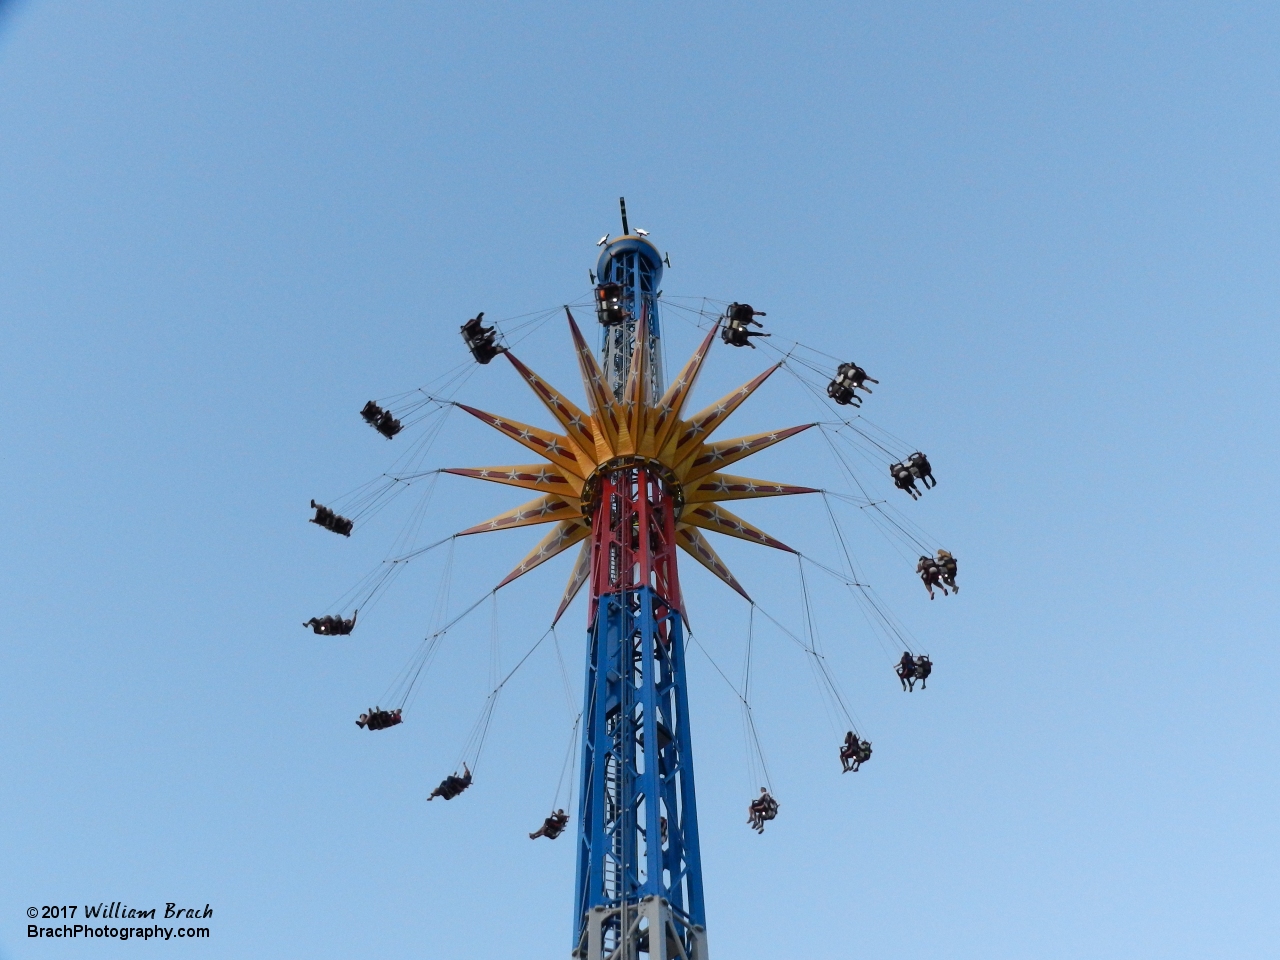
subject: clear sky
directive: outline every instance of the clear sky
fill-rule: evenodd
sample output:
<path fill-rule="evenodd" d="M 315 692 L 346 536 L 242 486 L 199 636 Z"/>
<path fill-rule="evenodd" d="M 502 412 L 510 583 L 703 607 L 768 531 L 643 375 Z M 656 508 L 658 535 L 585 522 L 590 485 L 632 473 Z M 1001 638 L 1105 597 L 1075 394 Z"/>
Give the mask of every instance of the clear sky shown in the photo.
<path fill-rule="evenodd" d="M 369 735 L 351 722 L 384 691 L 433 624 L 446 564 L 438 552 L 409 567 L 350 639 L 323 639 L 299 628 L 381 560 L 418 502 L 415 489 L 345 540 L 307 524 L 309 498 L 330 499 L 386 470 L 414 434 L 387 443 L 358 418 L 363 402 L 425 384 L 465 360 L 456 326 L 479 309 L 500 320 L 584 298 L 599 235 L 617 231 L 617 196 L 671 259 L 664 295 L 751 301 L 776 334 L 858 362 L 881 382 L 862 412 L 931 457 L 940 485 L 913 504 L 866 462 L 862 480 L 960 557 L 962 595 L 929 601 L 905 559 L 854 509 L 840 518 L 862 571 L 937 663 L 928 691 L 905 695 L 848 593 L 831 580 L 810 580 L 822 644 L 876 756 L 857 776 L 839 774 L 838 738 L 802 654 L 777 631 L 757 630 L 753 703 L 781 814 L 760 837 L 742 823 L 753 783 L 734 694 L 698 650 L 690 661 L 710 945 L 717 958 L 1273 958 L 1279 936 L 1276 598 L 1280 10 L 1272 3 L 384 3 L 23 0 L 0 12 L 0 590 L 0 957 L 566 957 L 571 923 L 572 843 L 526 840 L 551 805 L 572 722 L 553 648 L 540 647 L 501 695 L 473 789 L 451 804 L 423 800 L 457 760 L 490 685 L 546 631 L 570 558 L 532 573 L 450 632 L 401 728 Z M 28 942 L 27 906 L 109 902 L 213 905 L 210 941 L 160 945 Z M 700 641 L 735 682 L 742 669 L 748 610 L 734 593 L 684 562 L 690 616 Z M 720 539 L 716 546 L 763 607 L 798 631 L 803 616 L 794 557 Z M 484 596 L 539 536 L 526 530 L 458 541 L 452 563 L 451 613 Z M 428 542 L 521 502 L 519 492 L 445 476 L 435 487 L 418 542 Z M 821 498 L 747 504 L 742 514 L 823 562 L 839 562 Z M 848 491 L 818 431 L 743 465 L 753 475 Z M 428 455 L 428 467 L 525 462 L 519 447 L 456 414 Z M 782 371 L 735 416 L 724 436 L 815 419 L 808 396 Z M 458 399 L 549 425 L 507 364 L 475 369 Z M 516 349 L 524 360 L 580 398 L 563 322 L 553 317 Z M 768 365 L 770 352 L 717 348 L 695 401 L 713 399 Z M 579 603 L 558 631 L 575 699 L 580 691 L 584 611 Z M 693 349 L 698 331 L 667 311 L 669 363 Z"/>

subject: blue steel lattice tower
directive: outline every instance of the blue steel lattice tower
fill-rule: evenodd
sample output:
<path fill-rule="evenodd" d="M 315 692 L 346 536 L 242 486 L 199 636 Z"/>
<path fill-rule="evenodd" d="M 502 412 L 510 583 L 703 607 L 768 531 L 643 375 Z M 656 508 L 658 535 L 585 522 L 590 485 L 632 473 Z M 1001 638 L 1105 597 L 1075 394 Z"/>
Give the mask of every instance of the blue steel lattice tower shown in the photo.
<path fill-rule="evenodd" d="M 653 459 L 637 456 L 614 459 L 594 475 L 584 495 L 591 504 L 590 598 L 573 945 L 572 956 L 586 960 L 708 960 L 688 709 L 682 602 L 677 574 L 675 521 L 683 505 L 681 486 L 669 469 Z M 646 351 L 645 401 L 653 402 L 663 391 L 658 295 L 664 260 L 646 237 L 628 231 L 623 205 L 623 235 L 607 244 L 597 264 L 597 313 L 602 325 L 601 366 L 619 400 L 635 350 Z"/>

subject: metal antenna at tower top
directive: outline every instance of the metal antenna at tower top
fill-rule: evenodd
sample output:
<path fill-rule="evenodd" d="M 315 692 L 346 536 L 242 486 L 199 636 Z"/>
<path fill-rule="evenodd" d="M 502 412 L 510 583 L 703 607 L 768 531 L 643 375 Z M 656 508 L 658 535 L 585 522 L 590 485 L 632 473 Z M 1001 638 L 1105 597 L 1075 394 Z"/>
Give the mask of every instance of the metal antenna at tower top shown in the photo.
<path fill-rule="evenodd" d="M 625 197 L 620 197 L 619 200 L 622 225 L 622 233 L 624 237 L 630 233 L 627 216 L 626 208 Z"/>

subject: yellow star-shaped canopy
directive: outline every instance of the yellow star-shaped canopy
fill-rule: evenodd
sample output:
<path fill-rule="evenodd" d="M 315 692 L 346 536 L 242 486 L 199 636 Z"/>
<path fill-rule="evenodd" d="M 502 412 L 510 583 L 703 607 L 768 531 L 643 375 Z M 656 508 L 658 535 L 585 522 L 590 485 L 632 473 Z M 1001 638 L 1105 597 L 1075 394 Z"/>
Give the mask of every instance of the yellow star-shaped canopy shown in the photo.
<path fill-rule="evenodd" d="M 539 491 L 539 497 L 458 534 L 465 535 L 551 522 L 557 525 L 498 586 L 502 586 L 590 536 L 594 476 L 630 465 L 646 465 L 662 477 L 676 505 L 676 536 L 679 546 L 742 596 L 750 598 L 701 532 L 709 530 L 790 552 L 791 548 L 717 504 L 721 501 L 819 492 L 813 488 L 774 483 L 723 473 L 719 470 L 809 428 L 813 423 L 712 443 L 708 438 L 781 364 L 775 365 L 709 407 L 684 420 L 682 412 L 717 331 L 714 327 L 661 398 L 650 397 L 649 351 L 638 346 L 648 343 L 644 318 L 639 322 L 631 365 L 621 401 L 615 398 L 601 369 L 570 313 L 568 318 L 590 410 L 588 415 L 509 352 L 505 355 L 565 431 L 560 435 L 460 404 L 464 410 L 527 447 L 546 461 L 540 464 L 450 469 L 446 472 Z M 585 581 L 589 570 L 590 542 L 583 544 L 558 613 L 559 617 Z"/>

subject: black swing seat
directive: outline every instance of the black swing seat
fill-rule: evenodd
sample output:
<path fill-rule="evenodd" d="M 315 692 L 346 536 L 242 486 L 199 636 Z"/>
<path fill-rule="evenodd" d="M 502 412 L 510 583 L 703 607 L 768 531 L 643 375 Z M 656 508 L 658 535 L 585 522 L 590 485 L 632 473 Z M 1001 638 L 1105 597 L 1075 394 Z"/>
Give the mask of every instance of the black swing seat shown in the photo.
<path fill-rule="evenodd" d="M 430 800 L 437 796 L 441 797 L 447 801 L 455 798 L 471 785 L 472 779 L 469 769 L 464 776 L 460 777 L 454 774 L 445 778 L 428 799 Z"/>
<path fill-rule="evenodd" d="M 483 315 L 483 311 L 460 327 L 464 342 L 476 361 L 481 364 L 487 364 L 500 353 L 505 352 L 496 343 L 496 333 L 494 327 L 484 327 L 481 322 Z"/>
<path fill-rule="evenodd" d="M 356 623 L 357 612 L 353 612 L 353 618 L 344 618 L 340 616 L 329 615 L 319 618 L 314 617 L 303 623 L 304 628 L 311 628 L 315 634 L 327 636 L 343 636 L 351 634 Z"/>
<path fill-rule="evenodd" d="M 605 326 L 614 326 L 624 323 L 628 318 L 628 313 L 622 302 L 623 287 L 616 283 L 605 283 L 597 286 L 595 291 L 597 316 L 600 323 Z"/>
<path fill-rule="evenodd" d="M 327 530 L 349 537 L 353 528 L 354 522 L 350 519 L 337 514 L 331 509 L 312 500 L 311 505 L 316 511 L 316 516 L 308 521 L 316 524 Z"/>
<path fill-rule="evenodd" d="M 866 371 L 853 362 L 846 362 L 839 365 L 835 376 L 829 384 L 827 390 L 829 398 L 842 405 L 861 406 L 861 398 L 856 395 L 856 390 L 860 388 L 870 391 L 864 386 L 867 381 L 877 383 L 866 375 Z"/>
<path fill-rule="evenodd" d="M 762 332 L 750 331 L 744 326 L 739 325 L 732 321 L 721 330 L 722 341 L 734 347 L 753 346 L 750 342 L 751 337 L 768 337 L 772 334 Z"/>
<path fill-rule="evenodd" d="M 374 401 L 370 399 L 361 411 L 362 418 L 371 426 L 389 440 L 397 435 L 402 429 L 401 422 L 393 416 L 391 412 L 382 408 Z"/>
<path fill-rule="evenodd" d="M 372 731 L 385 729 L 402 723 L 401 709 L 397 708 L 391 711 L 376 709 L 370 711 L 365 721 L 365 728 Z"/>
<path fill-rule="evenodd" d="M 828 396 L 838 404 L 860 406 L 862 399 L 855 394 L 854 389 L 839 379 L 834 379 L 828 384 L 827 391 Z"/>

